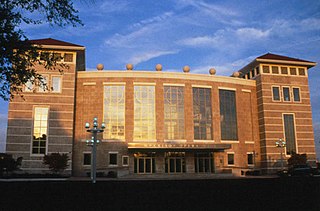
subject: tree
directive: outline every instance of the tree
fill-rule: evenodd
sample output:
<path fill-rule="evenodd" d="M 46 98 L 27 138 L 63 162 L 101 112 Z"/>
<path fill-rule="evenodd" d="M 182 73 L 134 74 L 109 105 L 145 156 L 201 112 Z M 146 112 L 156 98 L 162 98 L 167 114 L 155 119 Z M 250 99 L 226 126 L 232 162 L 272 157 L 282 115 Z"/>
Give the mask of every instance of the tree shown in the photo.
<path fill-rule="evenodd" d="M 46 86 L 41 75 L 37 73 L 34 67 L 37 64 L 44 65 L 46 69 L 54 67 L 57 58 L 51 57 L 47 57 L 44 62 L 39 59 L 40 55 L 37 47 L 30 42 L 21 28 L 21 24 L 31 24 L 35 25 L 39 24 L 48 23 L 52 26 L 55 25 L 61 27 L 68 25 L 75 27 L 78 25 L 82 25 L 82 23 L 78 16 L 78 11 L 75 9 L 71 0 L 0 0 L 0 99 L 8 100 L 16 94 L 20 94 L 22 85 L 29 81 Z"/>
<path fill-rule="evenodd" d="M 43 159 L 43 164 L 48 165 L 50 170 L 54 172 L 54 173 L 58 173 L 64 171 L 69 165 L 67 164 L 69 159 L 67 154 L 53 153 L 49 154 L 51 155 L 45 155 Z"/>
<path fill-rule="evenodd" d="M 10 172 L 11 172 L 18 169 L 21 165 L 23 157 L 16 158 L 18 159 L 16 161 L 12 156 L 12 155 L 4 153 L 0 153 L 0 176 L 2 176 L 4 171 L 6 171 L 7 175 L 9 171 Z"/>
<path fill-rule="evenodd" d="M 288 160 L 288 166 L 300 165 L 304 165 L 307 164 L 307 155 L 305 154 L 292 154 L 290 158 Z"/>

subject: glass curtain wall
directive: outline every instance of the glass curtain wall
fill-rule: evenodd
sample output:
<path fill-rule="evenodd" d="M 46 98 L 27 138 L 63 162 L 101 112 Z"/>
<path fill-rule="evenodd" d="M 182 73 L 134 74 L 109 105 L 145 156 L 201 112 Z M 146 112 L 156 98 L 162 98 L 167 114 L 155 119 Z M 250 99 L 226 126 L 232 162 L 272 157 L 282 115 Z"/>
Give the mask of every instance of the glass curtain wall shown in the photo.
<path fill-rule="evenodd" d="M 156 133 L 155 110 L 155 86 L 146 86 L 140 85 L 142 86 L 134 86 L 134 140 L 155 140 L 156 138 Z"/>
<path fill-rule="evenodd" d="M 185 138 L 184 112 L 184 87 L 166 86 L 164 88 L 164 113 L 165 135 L 165 139 L 171 140 L 176 139 L 180 139 L 180 140 Z"/>
<path fill-rule="evenodd" d="M 221 131 L 221 139 L 224 140 L 236 140 L 238 139 L 237 128 L 237 124 L 236 103 L 236 98 L 235 91 L 229 90 L 223 90 L 219 89 L 220 111 Z"/>
<path fill-rule="evenodd" d="M 103 134 L 103 138 L 105 139 L 124 140 L 125 138 L 125 86 L 105 86 L 104 89 L 104 122 L 106 123 L 106 127 Z"/>
<path fill-rule="evenodd" d="M 194 86 L 193 91 L 193 108 L 194 130 L 194 139 L 197 140 L 211 140 L 213 139 L 212 134 L 212 115 L 211 94 L 211 89 L 207 88 L 195 88 Z"/>

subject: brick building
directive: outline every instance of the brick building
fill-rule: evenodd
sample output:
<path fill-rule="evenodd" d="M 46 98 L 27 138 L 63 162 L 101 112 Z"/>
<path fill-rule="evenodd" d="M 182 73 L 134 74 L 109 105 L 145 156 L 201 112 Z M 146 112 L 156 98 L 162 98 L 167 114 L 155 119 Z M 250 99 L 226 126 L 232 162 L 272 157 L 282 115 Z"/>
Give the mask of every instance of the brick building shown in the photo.
<path fill-rule="evenodd" d="M 244 170 L 258 169 L 266 173 L 279 170 L 281 165 L 281 149 L 284 154 L 284 159 L 288 159 L 293 153 L 306 153 L 310 163 L 314 163 L 316 158 L 313 133 L 308 78 L 308 69 L 317 63 L 268 53 L 259 57 L 230 77 L 217 76 L 214 69 L 210 69 L 208 74 L 192 74 L 187 66 L 180 72 L 164 72 L 159 64 L 154 70 L 148 71 L 133 70 L 132 65 L 127 65 L 127 70 L 114 71 L 104 70 L 101 66 L 95 71 L 85 71 L 85 47 L 52 39 L 33 40 L 34 45 L 41 45 L 42 50 L 62 56 L 61 63 L 67 63 L 69 68 L 60 73 L 56 71 L 48 71 L 39 66 L 38 71 L 46 78 L 49 90 L 27 83 L 24 88 L 24 99 L 17 97 L 9 104 L 7 143 L 7 153 L 23 157 L 22 169 L 31 172 L 44 172 L 48 170 L 42 163 L 42 155 L 55 152 L 68 153 L 71 159 L 68 171 L 76 176 L 85 175 L 90 171 L 91 157 L 91 148 L 86 145 L 86 140 L 92 138 L 83 126 L 97 117 L 99 122 L 105 121 L 106 129 L 97 137 L 100 141 L 97 151 L 97 170 L 106 174 L 111 171 L 116 172 L 119 176 L 131 174 L 143 175 L 148 174 L 177 174 L 200 173 L 216 174 L 226 172 L 237 174 Z M 286 147 L 278 148 L 274 143 L 282 138 L 286 143 Z"/>

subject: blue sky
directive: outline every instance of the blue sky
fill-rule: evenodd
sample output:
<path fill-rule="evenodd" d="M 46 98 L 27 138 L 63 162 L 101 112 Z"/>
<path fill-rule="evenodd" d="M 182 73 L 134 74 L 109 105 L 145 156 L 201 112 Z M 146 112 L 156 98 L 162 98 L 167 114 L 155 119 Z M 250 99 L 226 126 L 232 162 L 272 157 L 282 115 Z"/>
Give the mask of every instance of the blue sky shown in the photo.
<path fill-rule="evenodd" d="M 34 26 L 22 25 L 29 39 L 52 38 L 66 41 L 86 46 L 86 63 L 87 69 L 94 69 L 98 63 L 103 63 L 106 69 L 118 70 L 125 69 L 126 63 L 134 63 L 134 69 L 145 70 L 153 70 L 157 63 L 162 63 L 164 71 L 180 71 L 184 65 L 189 65 L 192 73 L 208 73 L 209 68 L 214 67 L 217 71 L 217 75 L 229 75 L 257 57 L 268 52 L 299 58 L 320 63 L 320 0 L 310 0 L 306 1 L 296 0 L 241 1 L 237 0 L 220 1 L 198 0 L 174 0 L 158 1 L 128 0 L 92 1 L 76 1 L 75 5 L 85 26 L 75 28 L 71 27 L 63 28 L 51 27 L 46 24 Z M 319 158 L 320 152 L 320 96 L 319 92 L 320 70 L 320 65 L 309 70 L 309 75 L 314 125 Z M 7 109 L 7 103 L 0 100 L 0 141 L 4 142 L 6 129 Z"/>

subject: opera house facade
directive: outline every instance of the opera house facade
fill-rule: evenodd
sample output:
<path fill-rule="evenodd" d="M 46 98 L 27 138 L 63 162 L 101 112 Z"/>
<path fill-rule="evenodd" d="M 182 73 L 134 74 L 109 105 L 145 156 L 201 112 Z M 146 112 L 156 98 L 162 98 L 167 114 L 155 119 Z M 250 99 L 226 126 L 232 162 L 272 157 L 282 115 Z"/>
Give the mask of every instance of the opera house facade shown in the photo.
<path fill-rule="evenodd" d="M 308 69 L 314 67 L 317 63 L 269 53 L 261 56 L 230 76 L 218 76 L 213 68 L 208 70 L 208 74 L 193 74 L 188 66 L 183 67 L 180 73 L 164 71 L 159 63 L 153 70 L 145 71 L 136 70 L 129 63 L 124 70 L 105 70 L 101 64 L 93 71 L 85 71 L 85 47 L 52 39 L 32 40 L 35 45 L 41 45 L 43 50 L 61 56 L 61 63 L 65 63 L 70 67 L 62 71 L 46 70 L 38 65 L 38 72 L 43 75 L 50 89 L 46 90 L 28 82 L 23 89 L 23 98 L 15 97 L 9 105 L 7 141 L 6 152 L 18 157 L 23 157 L 22 170 L 29 172 L 45 172 L 49 169 L 41 163 L 44 155 L 56 152 L 68 154 L 70 158 L 68 172 L 76 176 L 83 176 L 90 172 L 91 162 L 91 148 L 86 142 L 92 138 L 85 128 L 85 124 L 97 117 L 98 123 L 105 122 L 105 130 L 98 134 L 99 144 L 97 148 L 97 171 L 107 174 L 114 171 L 119 177 L 134 174 L 142 176 L 152 174 L 211 174 L 231 173 L 238 175 L 247 170 L 258 170 L 264 173 L 271 173 L 281 169 L 281 159 L 287 160 L 294 153 L 307 154 L 308 162 L 314 163 L 316 159 L 308 81 Z M 285 147 L 277 147 L 275 143 L 281 139 L 285 142 Z"/>

